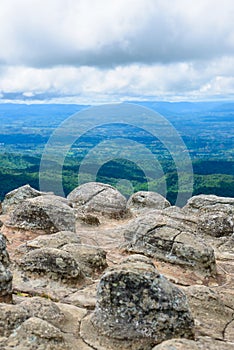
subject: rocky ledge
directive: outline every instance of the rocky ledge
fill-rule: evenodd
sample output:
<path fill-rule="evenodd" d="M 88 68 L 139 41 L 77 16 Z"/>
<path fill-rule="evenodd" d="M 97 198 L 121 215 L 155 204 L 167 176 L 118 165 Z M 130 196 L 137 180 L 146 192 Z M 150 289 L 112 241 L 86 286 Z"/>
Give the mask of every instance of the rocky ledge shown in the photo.
<path fill-rule="evenodd" d="M 207 195 L 193 196 L 183 208 L 174 207 L 158 193 L 141 191 L 131 196 L 128 201 L 113 187 L 99 183 L 88 183 L 75 189 L 65 198 L 38 191 L 27 185 L 8 193 L 2 203 L 0 243 L 0 349 L 31 350 L 35 349 L 90 350 L 230 350 L 234 347 L 234 199 Z"/>

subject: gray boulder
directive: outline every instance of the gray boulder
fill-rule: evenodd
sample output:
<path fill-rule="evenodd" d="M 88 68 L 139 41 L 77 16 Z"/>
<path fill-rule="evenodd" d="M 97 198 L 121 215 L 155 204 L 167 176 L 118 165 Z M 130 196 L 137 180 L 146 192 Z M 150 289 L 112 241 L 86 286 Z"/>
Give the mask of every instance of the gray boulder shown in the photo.
<path fill-rule="evenodd" d="M 63 246 L 62 249 L 72 255 L 79 265 L 81 269 L 86 275 L 90 275 L 96 272 L 100 272 L 104 270 L 108 265 L 107 264 L 106 257 L 106 253 L 103 249 L 93 246 L 81 244 L 77 244 L 71 243 L 73 244 L 68 244 Z"/>
<path fill-rule="evenodd" d="M 96 182 L 90 182 L 80 186 L 76 188 L 69 194 L 67 198 L 72 205 L 76 210 L 78 217 L 84 218 L 84 213 L 87 214 L 89 213 L 108 217 L 113 219 L 117 219 L 126 216 L 126 199 L 118 190 L 113 187 L 109 185 Z"/>
<path fill-rule="evenodd" d="M 20 325 L 10 336 L 4 343 L 4 349 L 7 350 L 13 349 L 20 350 L 32 350 L 36 349 L 41 350 L 54 350 L 52 349 L 61 350 L 69 350 L 63 334 L 58 328 L 52 325 L 46 321 L 36 317 L 31 317 Z"/>
<path fill-rule="evenodd" d="M 60 231 L 58 232 L 53 234 L 47 235 L 41 235 L 32 240 L 29 241 L 25 244 L 20 245 L 17 250 L 22 253 L 26 253 L 30 251 L 31 250 L 47 247 L 48 248 L 52 248 L 61 249 L 64 245 L 69 244 L 80 244 L 81 240 L 78 234 L 74 232 L 70 231 Z"/>
<path fill-rule="evenodd" d="M 8 253 L 6 247 L 6 239 L 0 232 L 0 303 L 3 302 L 11 302 L 12 300 L 12 274 L 9 268 L 10 262 Z"/>
<path fill-rule="evenodd" d="M 66 281 L 79 279 L 81 274 L 80 268 L 75 260 L 68 252 L 53 248 L 42 248 L 40 249 L 36 249 L 29 252 L 25 255 L 19 260 L 19 264 L 22 269 L 27 272 L 33 272 L 42 275 L 46 275 L 51 278 L 57 280 L 64 280 Z"/>
<path fill-rule="evenodd" d="M 64 230 L 69 230 L 75 232 L 75 215 L 73 210 L 68 204 L 67 200 L 61 197 L 53 195 L 45 195 L 23 201 L 22 203 L 17 205 L 14 210 L 10 214 L 9 219 L 5 223 L 5 225 L 11 227 L 27 230 L 37 231 L 40 230 L 46 233 L 53 233 Z"/>
<path fill-rule="evenodd" d="M 198 233 L 215 237 L 231 236 L 234 231 L 234 199 L 226 197 L 219 197 L 212 195 L 200 195 L 190 198 L 183 210 L 185 213 L 195 215 L 197 216 L 197 225 Z"/>
<path fill-rule="evenodd" d="M 198 270 L 208 276 L 216 274 L 216 268 L 215 257 L 213 248 L 206 244 L 196 233 L 196 223 L 192 220 L 194 219 L 187 216 L 179 209 L 174 210 L 167 208 L 171 210 L 157 211 L 152 211 L 137 218 L 132 220 L 122 229 L 126 242 L 124 246 L 128 252 L 139 253 L 171 263 L 178 264 L 193 269 Z"/>
<path fill-rule="evenodd" d="M 140 260 L 139 257 L 134 258 L 123 261 L 118 267 L 111 268 L 102 276 L 97 289 L 97 303 L 94 313 L 84 321 L 81 327 L 81 333 L 87 343 L 95 348 L 99 348 L 97 344 L 98 334 L 103 336 L 114 342 L 118 341 L 119 349 L 151 349 L 153 345 L 174 337 L 183 337 L 192 339 L 194 323 L 187 302 L 185 294 L 179 289 L 171 283 L 163 276 L 159 274 L 149 259 Z M 124 347 L 123 345 L 126 341 L 130 342 L 129 347 Z"/>
<path fill-rule="evenodd" d="M 161 195 L 155 192 L 145 191 L 140 191 L 135 193 L 134 193 L 129 199 L 127 203 L 127 208 L 133 213 L 137 213 L 143 211 L 141 210 L 158 209 L 162 209 L 166 208 L 170 206 L 170 203 Z"/>
<path fill-rule="evenodd" d="M 7 337 L 8 336 L 13 332 L 13 330 L 20 326 L 25 320 L 29 318 L 29 313 L 24 308 L 19 305 L 14 305 L 6 304 L 2 303 L 1 305 L 0 303 L 0 337 L 3 336 Z"/>
<path fill-rule="evenodd" d="M 44 193 L 39 191 L 33 188 L 29 185 L 27 184 L 12 191 L 6 194 L 3 202 L 2 203 L 2 210 L 4 214 L 10 212 L 16 205 L 21 204 L 24 200 L 37 197 L 42 195 L 46 193 Z"/>

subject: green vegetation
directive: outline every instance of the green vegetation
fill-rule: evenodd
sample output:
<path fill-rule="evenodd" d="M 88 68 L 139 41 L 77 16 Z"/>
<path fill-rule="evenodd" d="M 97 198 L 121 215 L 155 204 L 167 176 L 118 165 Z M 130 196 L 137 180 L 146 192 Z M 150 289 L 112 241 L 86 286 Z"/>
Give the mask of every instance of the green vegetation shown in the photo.
<path fill-rule="evenodd" d="M 94 154 L 93 160 L 87 164 L 83 176 L 86 182 L 93 179 L 92 174 L 98 169 L 96 180 L 116 186 L 127 197 L 134 191 L 153 189 L 162 193 L 166 183 L 167 197 L 174 204 L 178 190 L 178 173 L 172 157 L 160 142 L 149 134 L 131 126 L 117 125 L 108 127 L 101 126 L 85 134 L 73 144 L 63 164 L 62 178 L 64 191 L 66 195 L 78 185 L 78 175 L 81 163 L 85 156 L 92 150 Z M 192 110 L 188 105 L 179 108 L 170 104 L 153 105 L 153 103 L 147 107 L 155 108 L 160 111 L 160 105 L 163 113 L 179 132 L 189 150 L 193 165 L 194 173 L 194 187 L 193 194 L 213 194 L 234 197 L 234 145 L 233 134 L 234 115 L 232 111 L 233 106 L 210 106 L 200 105 Z M 39 174 L 41 155 L 45 145 L 55 127 L 69 115 L 83 107 L 74 105 L 66 106 L 53 105 L 43 106 L 20 106 L 0 105 L 0 116 L 2 120 L 0 128 L 0 199 L 2 200 L 5 194 L 11 190 L 27 183 L 33 187 L 39 189 Z M 118 145 L 109 146 L 103 151 L 108 153 L 111 159 L 103 164 L 100 160 L 100 154 L 93 148 L 101 142 L 111 140 L 113 136 L 133 140 L 136 145 L 141 145 L 157 157 L 161 171 L 155 177 L 155 170 L 147 157 L 137 149 L 137 146 L 131 145 L 133 153 L 138 154 L 142 167 L 127 158 L 122 157 L 116 157 Z M 55 157 L 48 168 L 53 170 L 45 176 L 51 189 L 56 192 L 56 184 L 59 174 L 56 174 L 57 161 Z M 184 183 L 191 181 L 185 167 L 184 173 L 180 174 Z M 187 192 L 186 185 L 182 188 L 185 198 Z M 60 144 L 55 150 L 55 155 L 59 152 Z M 201 109 L 206 107 L 205 114 Z M 147 176 L 143 172 L 147 170 Z M 211 110 L 207 110 L 208 106 Z"/>

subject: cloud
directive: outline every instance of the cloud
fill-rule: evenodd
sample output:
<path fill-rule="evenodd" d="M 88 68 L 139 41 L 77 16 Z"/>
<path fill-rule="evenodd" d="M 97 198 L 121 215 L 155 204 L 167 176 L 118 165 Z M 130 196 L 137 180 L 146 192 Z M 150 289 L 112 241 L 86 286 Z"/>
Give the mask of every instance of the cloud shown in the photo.
<path fill-rule="evenodd" d="M 9 0 L 1 0 L 0 7 L 0 77 L 0 97 L 5 98 L 29 100 L 38 99 L 73 101 L 78 102 L 85 101 L 89 103 L 96 101 L 104 102 L 131 99 L 198 99 L 228 96 L 234 98 L 234 29 L 233 25 L 234 11 L 233 0 L 82 0 Z"/>
<path fill-rule="evenodd" d="M 57 65 L 85 65 L 105 67 L 135 63 L 149 64 L 174 62 L 198 59 L 206 59 L 234 53 L 233 0 L 176 0 L 172 2 L 168 0 L 72 0 L 31 1 L 27 0 L 2 0 L 0 20 L 1 25 L 0 44 L 2 48 L 0 56 L 0 60 L 8 64 L 25 65 L 36 67 L 49 67 Z"/>

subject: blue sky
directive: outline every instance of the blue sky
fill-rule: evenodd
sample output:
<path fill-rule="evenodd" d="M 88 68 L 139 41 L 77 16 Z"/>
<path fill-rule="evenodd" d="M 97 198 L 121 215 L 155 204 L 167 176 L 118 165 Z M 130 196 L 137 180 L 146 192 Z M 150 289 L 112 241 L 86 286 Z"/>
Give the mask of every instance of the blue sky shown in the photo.
<path fill-rule="evenodd" d="M 78 0 L 0 0 L 0 98 L 4 101 L 23 101 L 92 103 L 115 102 L 129 100 L 165 100 L 169 101 L 190 100 L 234 99 L 234 0 Z"/>

